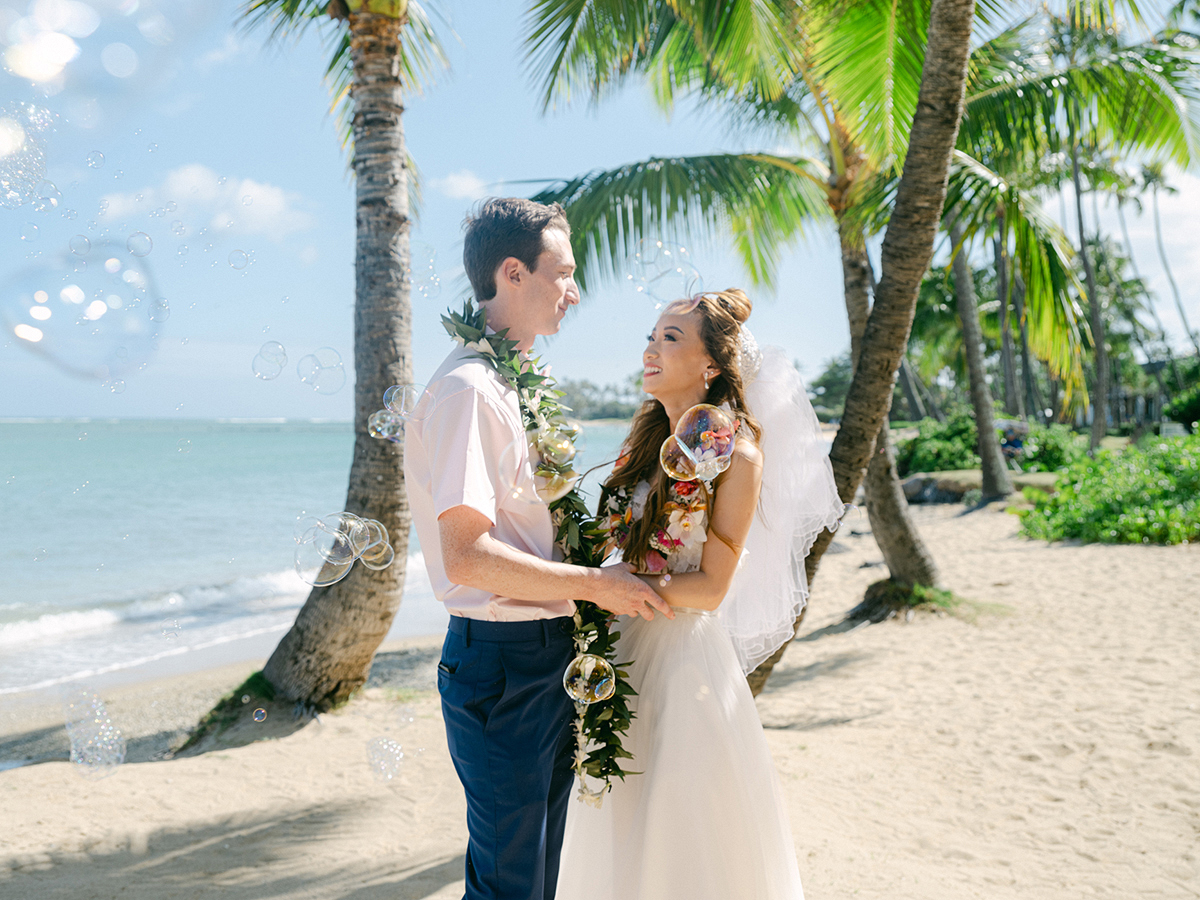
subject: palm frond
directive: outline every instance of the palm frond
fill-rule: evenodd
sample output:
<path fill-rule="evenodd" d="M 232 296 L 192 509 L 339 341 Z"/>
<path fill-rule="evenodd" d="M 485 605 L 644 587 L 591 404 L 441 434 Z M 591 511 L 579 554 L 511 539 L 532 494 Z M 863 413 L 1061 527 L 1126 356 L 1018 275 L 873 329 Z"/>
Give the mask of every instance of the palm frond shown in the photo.
<path fill-rule="evenodd" d="M 807 227 L 831 217 L 824 187 L 825 171 L 819 162 L 803 157 L 790 158 L 763 154 L 729 154 L 669 159 L 651 159 L 610 170 L 596 170 L 538 192 L 533 200 L 562 203 L 568 213 L 582 284 L 621 278 L 626 261 L 644 239 L 690 240 L 724 233 L 730 237 L 754 283 L 771 286 L 782 250 L 804 234 Z"/>

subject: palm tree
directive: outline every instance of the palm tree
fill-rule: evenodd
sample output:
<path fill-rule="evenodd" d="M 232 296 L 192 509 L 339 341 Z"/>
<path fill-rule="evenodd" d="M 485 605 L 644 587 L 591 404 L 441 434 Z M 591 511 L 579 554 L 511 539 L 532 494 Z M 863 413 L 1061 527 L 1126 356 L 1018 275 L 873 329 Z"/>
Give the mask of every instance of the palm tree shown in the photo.
<path fill-rule="evenodd" d="M 327 71 L 352 149 L 352 166 L 356 187 L 355 388 L 355 440 L 345 510 L 381 521 L 390 532 L 396 563 L 381 572 L 356 565 L 345 579 L 329 587 L 314 588 L 292 626 L 271 656 L 263 672 L 279 697 L 321 710 L 342 701 L 365 682 L 369 666 L 399 607 L 404 582 L 410 515 L 402 475 L 402 445 L 368 437 L 367 418 L 378 408 L 387 386 L 412 381 L 410 284 L 408 280 L 411 165 L 406 151 L 402 120 L 405 94 L 415 92 L 444 57 L 426 14 L 414 0 L 252 0 L 242 9 L 249 27 L 270 26 L 272 39 L 293 35 L 315 23 L 327 23 L 335 49 Z"/>
<path fill-rule="evenodd" d="M 1177 190 L 1165 181 L 1164 165 L 1160 162 L 1154 162 L 1142 166 L 1142 182 L 1151 192 L 1157 249 L 1170 285 L 1177 310 L 1185 333 L 1200 357 L 1200 340 L 1190 326 L 1181 298 L 1180 293 L 1168 260 L 1163 243 L 1158 197 L 1161 190 L 1173 193 Z"/>
<path fill-rule="evenodd" d="M 539 0 L 532 9 L 531 55 L 545 74 L 545 103 L 583 83 L 595 97 L 615 78 L 635 70 L 647 73 L 660 98 L 669 103 L 676 92 L 696 87 L 713 97 L 733 98 L 748 118 L 778 121 L 783 117 L 822 146 L 821 158 L 739 154 L 647 162 L 583 176 L 538 197 L 567 203 L 583 260 L 596 274 L 612 274 L 644 235 L 676 230 L 728 227 L 752 277 L 769 284 L 782 246 L 809 226 L 830 216 L 839 224 L 851 335 L 862 334 L 851 402 L 831 455 L 841 497 L 851 499 L 862 480 L 891 401 L 893 379 L 902 358 L 917 290 L 929 257 L 944 194 L 949 152 L 959 119 L 974 3 L 969 0 L 939 0 L 931 11 L 921 2 L 814 5 L 801 20 L 791 4 L 728 2 L 569 3 L 564 0 Z M 892 37 L 875 51 L 903 63 L 884 90 L 899 99 L 901 125 L 913 122 L 911 151 L 908 128 L 887 129 L 886 150 L 870 147 L 878 138 L 869 123 L 842 120 L 846 104 L 836 98 L 859 79 L 845 76 L 863 41 L 885 32 Z M 907 152 L 909 157 L 903 176 L 893 180 L 894 222 L 885 239 L 883 272 L 873 309 L 868 297 L 863 231 L 842 226 L 858 192 L 881 171 L 898 172 Z M 811 576 L 829 539 L 826 534 L 806 561 Z M 856 39 L 836 40 L 838 28 Z M 896 561 L 896 571 L 913 560 Z"/>

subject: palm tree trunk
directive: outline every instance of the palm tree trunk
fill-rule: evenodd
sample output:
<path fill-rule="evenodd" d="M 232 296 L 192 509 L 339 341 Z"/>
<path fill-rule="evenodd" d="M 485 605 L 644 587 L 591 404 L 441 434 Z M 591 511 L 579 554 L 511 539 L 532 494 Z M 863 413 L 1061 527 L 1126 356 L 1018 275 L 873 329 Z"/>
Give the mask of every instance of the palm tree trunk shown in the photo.
<path fill-rule="evenodd" d="M 1001 333 L 1001 356 L 1004 386 L 1004 406 L 1006 415 L 1023 417 L 1025 413 L 1022 407 L 1021 396 L 1017 386 L 1014 346 L 1011 325 L 1008 268 L 1008 258 L 1004 243 L 1005 235 L 1003 227 L 1004 215 L 1000 212 L 998 222 L 1001 237 L 996 237 L 994 246 Z"/>
<path fill-rule="evenodd" d="M 1158 314 L 1153 297 L 1146 292 L 1147 306 L 1154 320 L 1176 383 L 1176 387 L 1180 390 L 1184 390 L 1184 382 L 1179 371 L 1177 363 L 1166 335 L 1164 326 Z M 1135 277 L 1143 284 L 1133 251 L 1123 210 L 1124 202 L 1118 198 L 1117 210 L 1127 255 Z"/>
<path fill-rule="evenodd" d="M 1045 422 L 1046 418 L 1034 374 L 1033 359 L 1028 340 L 1028 326 L 1025 316 L 1024 298 L 1025 288 L 1021 275 L 1014 267 L 1013 288 L 1014 309 L 1018 320 L 1022 360 L 1022 377 L 1026 409 L 1040 422 Z"/>
<path fill-rule="evenodd" d="M 960 247 L 952 262 L 952 272 L 962 330 L 964 355 L 967 365 L 971 399 L 978 431 L 978 450 L 981 460 L 982 482 L 982 498 L 986 501 L 1006 496 L 1013 491 L 1000 447 L 995 425 L 992 395 L 987 384 L 982 351 L 982 338 L 976 297 L 966 247 L 962 245 L 962 228 L 956 218 L 949 228 L 953 247 Z"/>
<path fill-rule="evenodd" d="M 382 571 L 372 571 L 357 563 L 345 579 L 327 588 L 315 588 L 263 670 L 279 697 L 323 709 L 345 700 L 365 682 L 373 656 L 389 629 L 400 602 L 405 577 L 410 515 L 403 479 L 402 444 L 370 438 L 366 419 L 380 406 L 383 393 L 390 384 L 411 382 L 411 313 L 407 269 L 410 230 L 407 158 L 402 122 L 403 107 L 400 32 L 406 20 L 376 13 L 350 13 L 354 155 L 356 185 L 355 440 L 345 510 L 381 521 L 387 527 L 395 553 L 395 564 Z"/>
<path fill-rule="evenodd" d="M 913 373 L 906 357 L 902 359 L 899 371 L 899 382 L 905 397 L 910 413 L 911 418 L 915 421 L 920 421 L 929 415 L 919 393 L 913 377 Z"/>
<path fill-rule="evenodd" d="M 1092 262 L 1088 250 L 1083 215 L 1081 181 L 1079 171 L 1079 150 L 1075 124 L 1079 114 L 1077 108 L 1074 116 L 1068 115 L 1071 148 L 1072 170 L 1081 261 L 1083 265 L 1089 302 L 1089 322 L 1091 327 L 1095 362 L 1095 382 L 1093 392 L 1093 403 L 1094 413 L 1089 442 L 1089 452 L 1095 453 L 1107 431 L 1107 405 L 1110 381 L 1109 361 L 1107 352 L 1102 300 L 1098 292 Z"/>
<path fill-rule="evenodd" d="M 894 378 L 908 343 L 920 284 L 929 264 L 945 198 L 949 161 L 960 122 L 975 0 L 933 0 L 920 90 L 903 171 L 882 250 L 882 277 L 863 336 L 859 361 L 846 400 L 842 423 L 830 454 L 839 495 L 845 503 L 853 500 L 873 453 L 876 436 L 886 420 L 892 397 Z M 826 531 L 818 538 L 805 563 L 810 585 L 833 533 Z M 776 662 L 783 654 L 786 644 L 750 675 L 751 691 L 760 692 Z"/>
<path fill-rule="evenodd" d="M 876 446 L 868 467 L 865 483 L 867 512 L 873 535 L 888 567 L 891 580 L 907 587 L 915 585 L 935 586 L 938 578 L 936 566 L 911 517 L 907 500 L 897 473 L 891 448 L 889 424 L 886 417 L 876 437 Z M 839 223 L 844 277 L 844 292 L 851 333 L 851 367 L 857 367 L 861 346 L 861 339 L 870 311 L 869 287 L 874 288 L 874 279 L 861 234 L 848 234 L 844 223 Z"/>
<path fill-rule="evenodd" d="M 1159 214 L 1158 193 L 1157 184 L 1152 189 L 1152 198 L 1155 226 L 1156 242 L 1159 255 L 1172 290 L 1173 296 L 1185 333 L 1196 350 L 1198 358 L 1200 356 L 1200 343 L 1195 332 L 1191 329 L 1180 295 L 1179 289 L 1173 276 L 1162 240 L 1161 223 Z"/>

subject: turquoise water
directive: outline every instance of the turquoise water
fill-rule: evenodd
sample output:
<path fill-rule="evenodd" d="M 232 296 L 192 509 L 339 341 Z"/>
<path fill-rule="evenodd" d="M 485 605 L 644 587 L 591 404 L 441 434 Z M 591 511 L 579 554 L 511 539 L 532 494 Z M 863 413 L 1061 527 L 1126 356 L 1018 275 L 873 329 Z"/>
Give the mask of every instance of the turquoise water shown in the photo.
<path fill-rule="evenodd" d="M 294 573 L 294 527 L 298 515 L 327 513 L 342 509 L 354 437 L 348 422 L 100 421 L 0 422 L 0 505 L 8 538 L 0 546 L 0 694 L 9 694 L 141 667 L 151 676 L 155 665 L 238 641 L 251 641 L 255 654 L 268 652 L 294 618 L 309 589 Z M 445 612 L 432 596 L 414 534 L 404 601 L 391 636 L 434 633 L 444 627 Z M 627 429 L 622 425 L 588 425 L 581 460 L 584 467 L 611 460 Z M 594 497 L 600 471 L 587 479 Z"/>

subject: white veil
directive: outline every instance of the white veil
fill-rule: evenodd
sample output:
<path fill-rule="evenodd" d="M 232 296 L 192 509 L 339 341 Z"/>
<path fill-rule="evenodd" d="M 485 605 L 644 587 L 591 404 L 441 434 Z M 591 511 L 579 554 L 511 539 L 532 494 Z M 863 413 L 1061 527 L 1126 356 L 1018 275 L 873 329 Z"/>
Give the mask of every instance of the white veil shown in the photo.
<path fill-rule="evenodd" d="M 759 508 L 749 533 L 743 555 L 729 591 L 719 609 L 720 619 L 729 633 L 744 672 L 749 674 L 792 636 L 796 618 L 808 599 L 808 586 L 803 563 L 820 531 L 838 526 L 844 508 L 838 494 L 820 426 L 801 377 L 782 349 L 769 346 L 760 354 L 752 336 L 743 327 L 743 357 L 741 365 L 748 407 L 763 428 L 760 443 L 764 464 Z"/>

